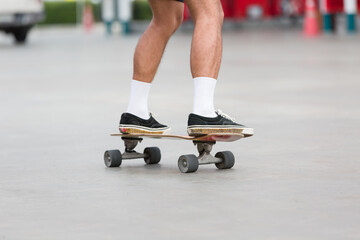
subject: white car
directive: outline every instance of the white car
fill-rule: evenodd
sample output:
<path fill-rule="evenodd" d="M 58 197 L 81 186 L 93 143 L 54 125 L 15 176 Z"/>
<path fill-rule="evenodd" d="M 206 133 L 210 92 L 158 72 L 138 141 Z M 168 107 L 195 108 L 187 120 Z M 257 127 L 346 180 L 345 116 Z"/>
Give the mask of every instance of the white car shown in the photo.
<path fill-rule="evenodd" d="M 38 22 L 42 21 L 44 18 L 44 8 L 42 0 L 0 0 L 0 30 L 4 31 L 9 34 L 13 35 L 17 43 L 25 43 L 29 30 Z"/>

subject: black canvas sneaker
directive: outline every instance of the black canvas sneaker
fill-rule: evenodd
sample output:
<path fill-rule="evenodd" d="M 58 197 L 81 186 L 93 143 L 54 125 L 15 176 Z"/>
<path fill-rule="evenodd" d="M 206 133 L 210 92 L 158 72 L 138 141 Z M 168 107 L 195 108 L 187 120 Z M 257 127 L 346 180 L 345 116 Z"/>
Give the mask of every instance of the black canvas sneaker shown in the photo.
<path fill-rule="evenodd" d="M 149 119 L 143 119 L 129 113 L 123 113 L 121 117 L 120 123 L 119 126 L 119 130 L 121 133 L 136 134 L 164 134 L 170 132 L 171 128 L 167 126 L 159 123 L 154 118 L 151 113 Z"/>
<path fill-rule="evenodd" d="M 218 110 L 216 111 L 217 117 L 211 118 L 205 117 L 191 113 L 188 118 L 188 124 L 187 131 L 190 136 L 206 134 L 217 133 L 227 133 L 242 134 L 246 137 L 252 136 L 254 132 L 253 129 L 237 123 L 232 118 Z"/>

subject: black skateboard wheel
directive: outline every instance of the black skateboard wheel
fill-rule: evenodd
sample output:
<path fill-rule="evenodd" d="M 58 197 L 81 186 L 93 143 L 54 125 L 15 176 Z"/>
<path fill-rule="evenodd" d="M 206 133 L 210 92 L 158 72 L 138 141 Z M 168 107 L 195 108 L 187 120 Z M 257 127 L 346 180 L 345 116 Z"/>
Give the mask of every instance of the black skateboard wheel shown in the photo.
<path fill-rule="evenodd" d="M 215 164 L 218 169 L 229 169 L 233 167 L 235 163 L 235 158 L 232 152 L 228 151 L 224 151 L 216 153 L 215 157 L 217 158 L 221 158 L 223 161 Z"/>
<path fill-rule="evenodd" d="M 145 154 L 148 156 L 144 158 L 145 163 L 148 164 L 156 164 L 160 162 L 161 158 L 161 153 L 159 148 L 157 147 L 149 147 L 144 149 L 144 154 Z"/>
<path fill-rule="evenodd" d="M 181 157 L 180 155 L 178 162 L 178 166 L 179 170 L 183 173 L 187 173 L 196 172 L 198 168 L 199 164 L 197 157 L 194 155 L 182 155 Z"/>
<path fill-rule="evenodd" d="M 122 156 L 120 151 L 118 150 L 106 150 L 104 154 L 104 162 L 107 167 L 119 167 L 121 165 L 122 161 Z"/>

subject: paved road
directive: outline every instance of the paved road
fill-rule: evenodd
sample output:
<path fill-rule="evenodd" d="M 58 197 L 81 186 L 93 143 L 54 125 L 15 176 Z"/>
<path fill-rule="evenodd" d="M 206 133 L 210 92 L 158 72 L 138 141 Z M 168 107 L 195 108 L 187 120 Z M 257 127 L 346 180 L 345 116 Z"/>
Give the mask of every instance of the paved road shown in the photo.
<path fill-rule="evenodd" d="M 139 35 L 105 38 L 98 32 L 88 35 L 71 28 L 44 29 L 34 31 L 27 46 L 14 46 L 8 38 L 0 35 L 0 101 L 1 117 L 0 134 L 0 240 L 27 239 L 275 239 L 360 239 L 360 203 L 360 143 L 359 139 L 360 105 L 360 36 L 326 36 L 312 40 L 304 39 L 299 32 L 252 30 L 224 33 L 224 58 L 216 94 L 216 107 L 237 118 L 239 122 L 255 128 L 255 137 L 233 143 L 217 143 L 214 150 L 232 150 L 238 160 L 232 170 L 220 171 L 213 166 L 201 166 L 196 174 L 180 174 L 177 167 L 178 156 L 196 152 L 191 142 L 152 140 L 141 142 L 140 149 L 154 144 L 162 149 L 161 165 L 146 166 L 142 160 L 124 162 L 122 168 L 106 169 L 102 161 L 104 149 L 122 148 L 120 139 L 108 136 L 116 130 L 120 114 L 126 107 L 132 68 L 132 53 Z M 190 32 L 180 32 L 171 41 L 151 92 L 150 107 L 160 120 L 171 125 L 174 133 L 185 133 L 187 116 L 192 106 L 192 84 L 188 61 L 191 36 Z"/>

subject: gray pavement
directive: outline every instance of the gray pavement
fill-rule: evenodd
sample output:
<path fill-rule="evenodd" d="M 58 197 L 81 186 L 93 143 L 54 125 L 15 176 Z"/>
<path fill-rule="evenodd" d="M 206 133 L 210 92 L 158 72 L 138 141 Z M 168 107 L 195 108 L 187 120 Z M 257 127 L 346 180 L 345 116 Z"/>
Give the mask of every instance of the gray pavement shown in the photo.
<path fill-rule="evenodd" d="M 139 151 L 148 146 L 159 146 L 163 152 L 161 164 L 147 167 L 142 160 L 127 161 L 118 169 L 106 169 L 102 160 L 104 150 L 118 148 L 123 149 L 121 139 L 108 136 L 116 131 L 120 114 L 126 107 L 132 70 L 132 53 L 139 35 L 104 37 L 100 28 L 91 34 L 85 34 L 78 28 L 35 29 L 27 46 L 14 46 L 10 39 L 0 35 L 0 107 L 1 111 L 0 140 L 0 240 L 27 239 L 251 239 L 360 239 L 360 149 L 359 132 L 360 112 L 360 35 L 323 36 L 317 39 L 304 39 L 300 32 L 275 29 L 224 31 L 224 56 L 216 94 L 216 106 L 242 123 L 255 128 L 255 137 L 232 143 L 216 143 L 215 151 L 232 150 L 236 157 L 236 166 L 230 170 L 221 171 L 212 166 L 201 166 L 196 174 L 181 174 L 176 166 L 179 155 L 197 152 L 190 141 L 146 140 L 139 145 Z M 150 108 L 162 122 L 170 124 L 174 133 L 185 134 L 187 116 L 192 106 L 192 84 L 188 61 L 191 32 L 178 32 L 170 42 L 152 89 L 150 100 Z"/>

